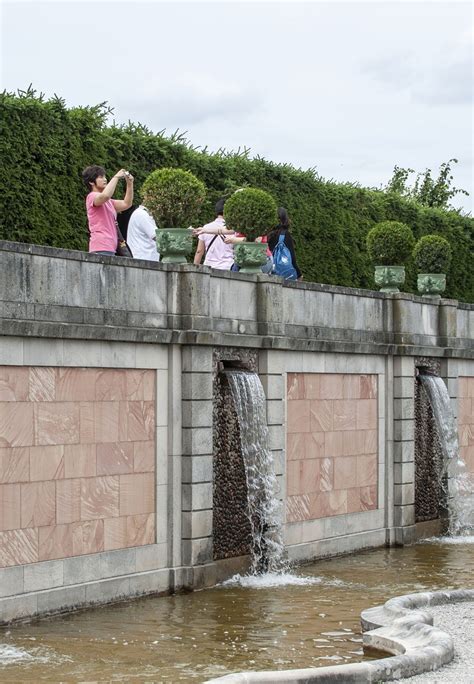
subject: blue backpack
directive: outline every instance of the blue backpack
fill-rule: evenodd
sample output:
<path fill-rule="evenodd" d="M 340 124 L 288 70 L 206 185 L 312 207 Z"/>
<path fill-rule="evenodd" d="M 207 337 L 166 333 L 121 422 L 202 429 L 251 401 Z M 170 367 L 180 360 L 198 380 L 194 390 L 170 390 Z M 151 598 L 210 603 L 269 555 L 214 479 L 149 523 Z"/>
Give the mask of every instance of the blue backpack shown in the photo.
<path fill-rule="evenodd" d="M 273 251 L 273 274 L 283 277 L 286 280 L 297 280 L 297 272 L 293 265 L 290 251 L 284 241 L 286 235 L 282 233 L 279 237 L 278 242 Z"/>

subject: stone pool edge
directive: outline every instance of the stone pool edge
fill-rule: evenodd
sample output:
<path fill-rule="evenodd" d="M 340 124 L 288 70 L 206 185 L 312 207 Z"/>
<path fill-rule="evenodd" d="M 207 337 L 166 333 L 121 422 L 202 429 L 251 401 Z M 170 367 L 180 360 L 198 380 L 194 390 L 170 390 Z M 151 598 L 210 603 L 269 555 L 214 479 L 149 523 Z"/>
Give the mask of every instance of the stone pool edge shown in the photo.
<path fill-rule="evenodd" d="M 387 658 L 351 664 L 290 670 L 251 672 L 236 673 L 209 680 L 205 684 L 248 684 L 286 682 L 303 684 L 313 682 L 333 682 L 341 684 L 364 684 L 405 678 L 437 669 L 451 661 L 454 656 L 454 640 L 449 634 L 433 626 L 433 620 L 430 614 L 421 609 L 431 606 L 461 602 L 474 601 L 474 590 L 460 589 L 401 595 L 388 600 L 385 604 L 362 611 L 361 618 L 364 645 L 393 655 Z"/>

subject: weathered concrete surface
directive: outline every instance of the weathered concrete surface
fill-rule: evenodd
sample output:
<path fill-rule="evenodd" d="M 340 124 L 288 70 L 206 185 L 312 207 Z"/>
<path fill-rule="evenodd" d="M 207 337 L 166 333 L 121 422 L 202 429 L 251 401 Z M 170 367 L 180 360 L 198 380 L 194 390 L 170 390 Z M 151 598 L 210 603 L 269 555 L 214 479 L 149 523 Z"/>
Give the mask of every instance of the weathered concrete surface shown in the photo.
<path fill-rule="evenodd" d="M 87 254 L 82 252 L 0 241 L 0 317 L 3 335 L 164 343 L 222 345 L 319 351 L 449 356 L 473 358 L 474 305 L 443 299 L 434 302 L 406 293 L 390 295 L 374 291 L 312 283 L 291 283 L 272 276 L 236 274 L 188 264 L 181 266 Z"/>
<path fill-rule="evenodd" d="M 363 635 L 364 645 L 396 655 L 388 658 L 347 665 L 281 671 L 247 672 L 233 674 L 210 680 L 206 684 L 250 684 L 265 683 L 270 684 L 278 682 L 307 684 L 315 682 L 345 684 L 363 684 L 395 680 L 434 670 L 451 661 L 454 655 L 454 640 L 446 633 L 432 626 L 432 616 L 422 609 L 431 606 L 469 601 L 474 603 L 474 590 L 457 590 L 453 591 L 429 592 L 402 596 L 391 599 L 382 606 L 363 611 L 361 618 L 363 629 L 369 629 Z"/>

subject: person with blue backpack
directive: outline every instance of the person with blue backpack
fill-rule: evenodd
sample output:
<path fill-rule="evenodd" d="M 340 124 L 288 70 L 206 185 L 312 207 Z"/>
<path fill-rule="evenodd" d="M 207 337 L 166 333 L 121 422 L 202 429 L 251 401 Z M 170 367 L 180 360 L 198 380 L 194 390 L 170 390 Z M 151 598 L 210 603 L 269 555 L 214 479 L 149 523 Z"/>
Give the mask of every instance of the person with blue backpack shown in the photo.
<path fill-rule="evenodd" d="M 290 222 L 287 210 L 283 207 L 279 207 L 278 212 L 279 223 L 268 235 L 268 247 L 272 253 L 273 261 L 273 269 L 272 274 L 280 276 L 287 280 L 298 280 L 302 279 L 301 271 L 297 265 L 293 239 L 289 229 Z"/>

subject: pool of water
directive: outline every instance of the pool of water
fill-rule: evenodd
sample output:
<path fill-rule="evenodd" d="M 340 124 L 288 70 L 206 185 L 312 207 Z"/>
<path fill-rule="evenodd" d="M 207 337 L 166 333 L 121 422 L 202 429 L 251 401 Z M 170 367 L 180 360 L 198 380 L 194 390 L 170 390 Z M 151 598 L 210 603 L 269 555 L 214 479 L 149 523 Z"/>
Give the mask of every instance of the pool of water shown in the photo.
<path fill-rule="evenodd" d="M 284 669 L 355 662 L 371 656 L 363 654 L 359 619 L 361 610 L 381 603 L 394 595 L 429 590 L 471 587 L 474 556 L 474 538 L 463 538 L 452 544 L 447 540 L 434 540 L 403 548 L 381 549 L 312 563 L 295 569 L 290 577 L 253 580 L 237 577 L 215 588 L 175 596 L 135 600 L 8 628 L 0 632 L 0 682 L 52 681 L 105 681 L 203 682 L 210 678 L 241 670 Z"/>

